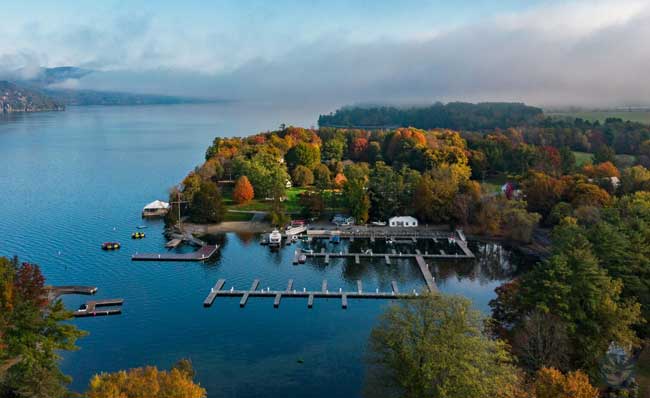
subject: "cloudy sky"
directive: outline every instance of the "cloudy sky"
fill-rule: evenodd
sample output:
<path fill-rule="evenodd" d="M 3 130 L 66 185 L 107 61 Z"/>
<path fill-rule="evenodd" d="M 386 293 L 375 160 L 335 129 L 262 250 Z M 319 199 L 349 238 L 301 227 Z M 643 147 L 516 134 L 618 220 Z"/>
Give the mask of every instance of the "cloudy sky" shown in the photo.
<path fill-rule="evenodd" d="M 244 1 L 56 1 L 21 0 L 2 5 L 3 23 L 0 27 L 0 73 L 20 69 L 27 75 L 42 66 L 74 65 L 99 71 L 79 80 L 64 83 L 70 87 L 89 88 L 240 99 L 302 101 L 321 99 L 343 103 L 364 102 L 428 102 L 436 100 L 514 100 L 540 105 L 578 105 L 593 106 L 650 105 L 650 85 L 647 78 L 650 63 L 650 1 L 629 0 L 551 1 L 516 0 L 470 1 L 365 1 L 310 1 L 306 0 Z"/>

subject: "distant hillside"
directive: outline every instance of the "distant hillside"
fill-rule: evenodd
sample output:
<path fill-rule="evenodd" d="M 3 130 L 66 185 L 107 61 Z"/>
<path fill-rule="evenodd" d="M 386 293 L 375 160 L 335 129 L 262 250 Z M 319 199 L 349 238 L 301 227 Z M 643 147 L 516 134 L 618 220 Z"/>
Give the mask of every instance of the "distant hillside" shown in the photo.
<path fill-rule="evenodd" d="M 8 81 L 0 81 L 0 108 L 2 113 L 19 112 L 59 111 L 64 110 L 65 106 L 61 103 L 37 91 L 18 86 Z"/>
<path fill-rule="evenodd" d="M 87 106 L 90 105 L 141 105 L 172 104 L 196 103 L 215 102 L 205 100 L 181 97 L 146 94 L 141 94 L 87 90 L 53 89 L 44 89 L 43 92 L 47 95 L 62 103 L 69 105 Z"/>
<path fill-rule="evenodd" d="M 425 129 L 436 128 L 448 128 L 458 130 L 470 130 L 475 131 L 499 128 L 503 129 L 524 124 L 543 117 L 543 111 L 539 108 L 528 106 L 522 103 L 473 103 L 453 102 L 447 104 L 437 103 L 430 106 L 402 108 L 388 106 L 378 107 L 345 107 L 327 115 L 321 115 L 318 122 L 320 127 L 359 127 L 368 128 L 413 127 Z"/>

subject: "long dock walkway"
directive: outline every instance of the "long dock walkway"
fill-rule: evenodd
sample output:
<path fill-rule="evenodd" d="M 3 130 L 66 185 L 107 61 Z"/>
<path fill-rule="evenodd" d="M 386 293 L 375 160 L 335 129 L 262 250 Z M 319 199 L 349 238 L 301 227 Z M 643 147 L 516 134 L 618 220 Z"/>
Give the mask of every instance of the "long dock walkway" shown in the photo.
<path fill-rule="evenodd" d="M 337 252 L 303 253 L 308 257 L 323 257 L 327 260 L 331 258 L 340 257 L 347 257 L 354 258 L 356 262 L 360 258 L 384 258 L 388 264 L 390 258 L 414 258 L 419 256 L 424 258 L 443 259 L 467 259 L 474 258 L 474 254 L 468 249 L 462 254 L 449 254 L 442 251 L 438 254 L 426 253 L 397 253 L 396 251 L 389 253 L 380 253 L 364 252 L 360 253 L 344 252 L 345 251 Z M 459 244 L 461 248 L 463 247 Z"/>
<path fill-rule="evenodd" d="M 205 261 L 212 257 L 218 250 L 219 246 L 217 245 L 206 245 L 193 252 L 189 253 L 137 253 L 132 256 L 132 261 Z"/>
<path fill-rule="evenodd" d="M 45 288 L 47 292 L 48 297 L 48 301 L 54 300 L 62 295 L 92 295 L 97 292 L 98 288 L 94 286 L 72 285 L 65 285 L 63 286 L 46 286 Z"/>
<path fill-rule="evenodd" d="M 415 256 L 416 261 L 424 279 L 427 285 L 428 290 L 433 293 L 438 291 L 438 290 L 428 266 L 421 255 L 417 255 L 419 256 Z"/>
<path fill-rule="evenodd" d="M 409 293 L 400 293 L 395 281 L 391 282 L 391 292 L 381 292 L 377 290 L 374 292 L 362 291 L 361 286 L 361 281 L 357 281 L 358 290 L 354 291 L 330 291 L 327 287 L 327 281 L 323 280 L 321 290 L 309 291 L 305 289 L 301 290 L 291 289 L 293 285 L 293 280 L 289 280 L 286 290 L 273 290 L 267 289 L 257 290 L 259 283 L 259 279 L 254 280 L 249 290 L 234 290 L 236 289 L 225 290 L 221 289 L 226 280 L 220 279 L 203 302 L 204 307 L 210 307 L 217 297 L 242 297 L 239 303 L 240 307 L 245 307 L 250 297 L 259 297 L 274 298 L 273 307 L 278 308 L 282 298 L 308 298 L 308 308 L 313 308 L 313 303 L 315 298 L 336 298 L 341 299 L 342 308 L 346 309 L 348 305 L 348 299 L 410 299 L 417 298 L 419 295 L 415 290 Z"/>

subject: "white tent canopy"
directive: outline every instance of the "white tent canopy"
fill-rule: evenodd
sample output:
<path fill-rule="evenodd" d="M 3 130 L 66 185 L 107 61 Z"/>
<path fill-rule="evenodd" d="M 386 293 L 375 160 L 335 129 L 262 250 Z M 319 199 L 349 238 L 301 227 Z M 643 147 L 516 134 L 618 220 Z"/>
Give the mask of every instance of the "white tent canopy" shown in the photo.
<path fill-rule="evenodd" d="M 169 203 L 158 200 L 155 201 L 148 204 L 144 207 L 144 210 L 158 210 L 169 209 L 170 206 Z"/>

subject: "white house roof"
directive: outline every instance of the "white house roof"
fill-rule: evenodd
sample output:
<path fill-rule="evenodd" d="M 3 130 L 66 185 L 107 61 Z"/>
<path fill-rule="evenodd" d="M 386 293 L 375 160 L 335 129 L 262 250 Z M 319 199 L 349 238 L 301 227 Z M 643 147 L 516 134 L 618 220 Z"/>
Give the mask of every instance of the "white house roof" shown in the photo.
<path fill-rule="evenodd" d="M 396 217 L 391 217 L 389 220 L 389 222 L 397 221 L 400 222 L 417 222 L 417 219 L 411 216 L 394 216 Z"/>
<path fill-rule="evenodd" d="M 170 207 L 169 203 L 158 200 L 155 201 L 150 203 L 145 206 L 144 209 L 147 210 L 167 209 Z"/>

